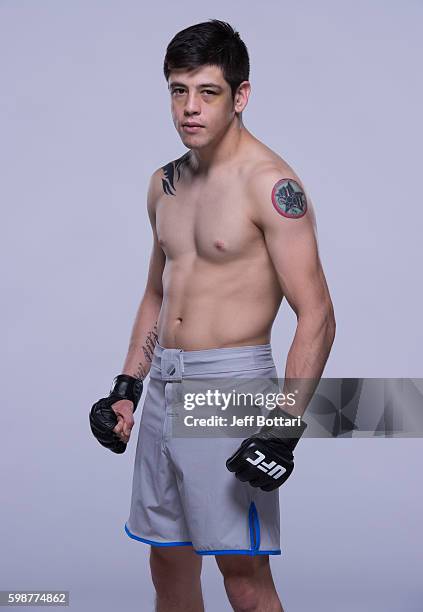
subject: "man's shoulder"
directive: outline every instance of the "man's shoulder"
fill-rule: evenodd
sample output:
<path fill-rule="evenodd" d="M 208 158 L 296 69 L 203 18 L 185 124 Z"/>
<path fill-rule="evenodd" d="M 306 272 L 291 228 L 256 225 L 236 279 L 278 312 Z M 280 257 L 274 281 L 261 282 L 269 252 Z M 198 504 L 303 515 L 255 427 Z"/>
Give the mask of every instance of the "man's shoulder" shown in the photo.
<path fill-rule="evenodd" d="M 150 180 L 150 184 L 156 193 L 162 193 L 173 194 L 175 190 L 175 184 L 180 177 L 183 167 L 189 163 L 189 150 L 177 158 L 167 162 L 155 170 L 151 176 Z"/>
<path fill-rule="evenodd" d="M 275 221 L 274 208 L 284 217 L 303 217 L 311 203 L 302 180 L 287 161 L 264 145 L 259 151 L 260 154 L 253 157 L 245 170 L 244 183 L 250 205 L 252 218 L 258 223 L 266 219 Z"/>
<path fill-rule="evenodd" d="M 158 198 L 163 194 L 174 195 L 175 191 L 175 186 L 181 175 L 182 170 L 189 160 L 189 151 L 179 157 L 164 164 L 155 170 L 150 177 L 150 182 L 148 191 L 149 195 L 148 198 L 152 205 L 154 205 Z"/>
<path fill-rule="evenodd" d="M 262 143 L 260 143 L 261 146 L 255 150 L 255 154 L 251 156 L 250 160 L 243 170 L 244 180 L 248 188 L 257 188 L 261 189 L 273 181 L 273 183 L 284 178 L 294 180 L 301 184 L 301 180 L 291 165 L 279 155 Z"/>

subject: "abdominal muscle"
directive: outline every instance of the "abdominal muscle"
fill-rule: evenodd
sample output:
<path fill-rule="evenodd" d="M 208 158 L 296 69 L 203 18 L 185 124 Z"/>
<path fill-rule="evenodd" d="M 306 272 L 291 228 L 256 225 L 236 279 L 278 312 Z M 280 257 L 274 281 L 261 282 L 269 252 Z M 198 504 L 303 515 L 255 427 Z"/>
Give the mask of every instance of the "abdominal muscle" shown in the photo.
<path fill-rule="evenodd" d="M 215 348 L 245 346 L 269 343 L 272 325 L 283 297 L 274 272 L 268 261 L 247 260 L 217 263 L 209 262 L 196 256 L 187 255 L 172 261 L 167 260 L 163 274 L 163 300 L 158 323 L 158 341 L 161 346 L 168 348 L 180 348 L 184 350 L 201 350 Z"/>

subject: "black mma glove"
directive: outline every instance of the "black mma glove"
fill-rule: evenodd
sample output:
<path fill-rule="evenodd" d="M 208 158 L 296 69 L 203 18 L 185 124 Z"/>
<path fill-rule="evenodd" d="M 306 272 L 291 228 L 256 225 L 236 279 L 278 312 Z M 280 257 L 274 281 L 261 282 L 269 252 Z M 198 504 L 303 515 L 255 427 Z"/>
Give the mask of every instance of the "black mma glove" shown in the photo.
<path fill-rule="evenodd" d="M 117 416 L 111 406 L 118 401 L 124 399 L 132 400 L 134 407 L 132 412 L 135 412 L 143 390 L 143 384 L 141 380 L 129 375 L 119 374 L 113 381 L 109 396 L 98 400 L 92 407 L 89 416 L 90 424 L 92 432 L 100 444 L 116 453 L 121 453 L 125 452 L 127 444 L 123 442 L 113 430 L 117 423 Z"/>
<path fill-rule="evenodd" d="M 229 471 L 233 472 L 240 481 L 247 482 L 254 487 L 259 487 L 265 491 L 271 491 L 282 485 L 291 474 L 294 468 L 294 462 L 293 451 L 300 438 L 307 426 L 303 420 L 300 425 L 281 426 L 268 428 L 264 428 L 244 441 L 236 452 L 225 462 Z M 293 416 L 280 409 L 278 415 L 286 418 L 298 420 Z"/>

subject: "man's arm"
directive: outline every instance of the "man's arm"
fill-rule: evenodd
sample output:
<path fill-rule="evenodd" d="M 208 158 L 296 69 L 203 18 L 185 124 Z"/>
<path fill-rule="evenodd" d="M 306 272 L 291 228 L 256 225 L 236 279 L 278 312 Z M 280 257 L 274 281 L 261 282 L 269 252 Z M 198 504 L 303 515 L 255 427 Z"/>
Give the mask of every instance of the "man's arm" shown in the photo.
<path fill-rule="evenodd" d="M 162 275 L 165 262 L 165 256 L 158 242 L 156 230 L 155 217 L 156 205 L 159 192 L 158 188 L 160 171 L 158 170 L 151 176 L 147 199 L 147 209 L 153 232 L 153 247 L 150 259 L 148 277 L 144 293 L 136 315 L 131 334 L 127 356 L 121 373 L 142 380 L 146 377 L 150 368 L 155 344 L 157 340 L 157 323 L 162 303 Z M 134 423 L 133 413 L 140 398 L 142 390 L 142 383 L 127 380 L 123 377 L 117 376 L 113 383 L 121 386 L 119 392 L 115 392 L 115 385 L 111 390 L 109 397 L 101 399 L 93 405 L 90 414 L 90 424 L 93 433 L 100 443 L 115 452 L 120 453 L 125 451 Z"/>
<path fill-rule="evenodd" d="M 151 176 L 147 199 L 147 210 L 153 233 L 153 245 L 150 257 L 148 276 L 144 293 L 137 311 L 131 334 L 127 356 L 122 370 L 122 374 L 128 374 L 137 378 L 144 379 L 150 370 L 153 352 L 157 339 L 157 322 L 161 308 L 163 295 L 162 280 L 162 275 L 165 263 L 165 255 L 158 242 L 155 218 L 157 200 L 160 193 L 161 179 L 161 170 L 159 169 Z"/>
<path fill-rule="evenodd" d="M 301 418 L 297 424 L 291 416 L 302 416 L 323 372 L 335 336 L 335 321 L 332 303 L 318 254 L 314 217 L 304 189 L 299 179 L 290 169 L 274 166 L 255 176 L 247 186 L 253 221 L 261 230 L 281 288 L 297 318 L 297 328 L 287 359 L 283 393 L 299 392 L 296 396 L 295 405 L 285 410 L 278 408 L 278 415 L 288 419 L 286 426 L 274 421 L 274 426 L 265 427 L 242 443 L 238 450 L 227 460 L 226 466 L 240 480 L 265 491 L 272 491 L 285 482 L 294 469 L 294 450 L 307 425 Z"/>
<path fill-rule="evenodd" d="M 334 340 L 336 326 L 333 307 L 322 266 L 319 258 L 314 214 L 311 208 L 311 203 L 300 180 L 291 169 L 275 167 L 267 169 L 254 179 L 249 187 L 253 208 L 253 220 L 262 231 L 268 251 L 276 272 L 282 291 L 297 317 L 297 329 L 286 361 L 285 380 L 294 379 L 307 379 L 311 382 L 304 389 L 308 398 L 312 396 L 322 374 Z M 300 400 L 294 412 L 301 416 L 306 407 Z"/>

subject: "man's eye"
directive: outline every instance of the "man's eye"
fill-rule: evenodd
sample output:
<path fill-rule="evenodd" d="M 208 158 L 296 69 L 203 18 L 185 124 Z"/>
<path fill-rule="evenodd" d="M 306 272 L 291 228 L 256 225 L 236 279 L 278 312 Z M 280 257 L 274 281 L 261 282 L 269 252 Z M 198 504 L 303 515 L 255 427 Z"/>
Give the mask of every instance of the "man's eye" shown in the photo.
<path fill-rule="evenodd" d="M 211 90 L 203 90 L 203 93 L 212 94 L 210 95 L 215 95 L 215 92 Z"/>
<path fill-rule="evenodd" d="M 172 94 L 178 93 L 176 94 L 184 93 L 184 90 L 181 88 L 176 88 L 172 90 Z"/>

